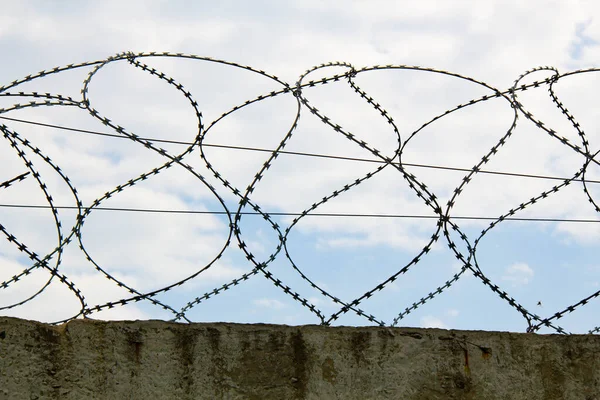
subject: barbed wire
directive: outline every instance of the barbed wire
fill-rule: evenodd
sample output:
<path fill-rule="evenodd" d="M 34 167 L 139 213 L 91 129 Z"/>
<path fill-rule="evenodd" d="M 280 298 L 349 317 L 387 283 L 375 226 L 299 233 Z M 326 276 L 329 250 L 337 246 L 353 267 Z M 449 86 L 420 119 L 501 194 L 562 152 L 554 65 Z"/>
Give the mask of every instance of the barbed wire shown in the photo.
<path fill-rule="evenodd" d="M 346 313 L 353 313 L 375 324 L 395 326 L 404 318 L 451 287 L 468 271 L 525 319 L 528 332 L 536 332 L 543 326 L 560 333 L 569 333 L 556 321 L 600 296 L 600 289 L 548 317 L 542 317 L 526 308 L 485 274 L 477 258 L 477 247 L 491 230 L 507 221 L 600 222 L 590 218 L 532 218 L 516 216 L 525 209 L 552 196 L 574 182 L 581 182 L 583 191 L 596 214 L 600 209 L 588 186 L 600 182 L 585 178 L 589 164 L 600 164 L 590 146 L 589 139 L 573 115 L 558 98 L 553 86 L 564 77 L 599 71 L 595 68 L 561 73 L 553 67 L 540 67 L 525 72 L 505 91 L 477 79 L 444 70 L 404 65 L 380 65 L 358 68 L 347 62 L 331 62 L 312 67 L 303 73 L 293 85 L 268 72 L 232 62 L 182 53 L 140 53 L 124 52 L 105 59 L 64 66 L 26 76 L 0 88 L 0 98 L 27 99 L 0 110 L 0 118 L 7 122 L 26 123 L 50 128 L 130 140 L 159 155 L 163 163 L 115 187 L 88 204 L 84 204 L 75 186 L 64 171 L 41 149 L 15 130 L 0 124 L 2 135 L 23 163 L 23 172 L 0 183 L 0 190 L 18 190 L 19 183 L 25 180 L 35 180 L 45 197 L 47 205 L 21 204 L 0 204 L 0 207 L 27 208 L 46 208 L 52 211 L 58 242 L 55 248 L 47 254 L 39 254 L 0 223 L 0 231 L 12 246 L 31 260 L 31 265 L 0 284 L 0 291 L 14 286 L 35 270 L 45 270 L 49 278 L 32 296 L 0 306 L 0 311 L 16 308 L 35 299 L 56 281 L 68 288 L 78 300 L 80 308 L 74 315 L 57 323 L 77 318 L 91 318 L 94 313 L 140 301 L 159 307 L 172 315 L 172 320 L 191 322 L 188 314 L 191 309 L 257 275 L 261 275 L 311 313 L 324 325 L 330 325 Z M 112 274 L 97 261 L 86 248 L 82 229 L 89 215 L 99 210 L 174 213 L 200 213 L 225 215 L 229 228 L 226 240 L 213 258 L 192 274 L 161 288 L 144 292 Z M 351 301 L 343 300 L 308 275 L 294 259 L 288 248 L 290 234 L 301 219 L 315 217 L 425 218 L 438 220 L 430 237 L 413 258 L 394 273 Z M 111 63 L 125 63 L 167 84 L 184 97 L 194 111 L 196 122 L 194 141 L 176 141 L 139 136 L 115 122 L 95 108 L 88 88 L 99 71 Z M 511 111 L 511 123 L 500 138 L 472 168 L 465 168 L 402 162 L 408 144 L 426 128 L 459 110 L 490 100 L 503 101 Z M 444 76 L 470 83 L 486 91 L 486 95 L 470 100 L 433 117 L 403 140 L 399 129 L 390 112 L 356 83 L 356 76 L 377 71 L 412 71 Z M 373 164 L 373 169 L 356 179 L 330 191 L 328 195 L 300 212 L 266 212 L 252 195 L 281 154 L 332 159 Z M 146 63 L 156 58 L 183 59 L 232 67 L 257 74 L 272 81 L 279 88 L 238 104 L 210 123 L 206 123 L 199 105 L 192 94 L 180 82 Z M 520 116 L 532 122 L 538 128 L 583 159 L 581 168 L 568 177 L 489 170 L 484 168 L 513 136 Z M 295 116 L 283 137 L 273 149 L 205 143 L 206 134 L 218 123 L 253 104 L 277 97 L 291 97 L 295 103 Z M 221 207 L 221 211 L 168 210 L 107 207 L 102 204 L 143 181 L 151 179 L 174 166 L 182 167 L 206 188 Z M 360 308 L 364 302 L 387 288 L 425 258 L 438 241 L 444 241 L 461 265 L 460 269 L 447 281 L 397 314 L 393 320 L 387 321 Z M 404 214 L 318 212 L 320 206 L 370 180 L 385 169 L 400 173 L 408 187 L 434 215 Z M 397 142 L 395 149 L 383 152 L 348 130 L 316 107 L 307 95 L 308 88 L 344 83 L 386 121 Z M 555 185 L 497 217 L 451 215 L 464 190 L 478 173 L 558 181 Z M 251 269 L 238 277 L 191 300 L 179 308 L 159 300 L 158 296 L 198 278 L 217 263 L 229 248 L 235 245 L 242 251 Z M 298 129 L 304 112 L 308 112 L 333 131 L 369 153 L 372 158 L 345 157 L 336 155 L 290 151 L 285 148 Z M 69 246 L 77 246 L 94 269 L 116 285 L 129 293 L 128 297 L 99 304 L 88 305 L 84 293 L 61 270 L 64 250 Z M 211 147 L 260 152 L 269 155 L 245 189 L 236 186 L 213 165 L 204 150 Z M 86 112 L 114 133 L 85 130 L 6 116 L 10 112 L 36 107 L 73 107 Z M 519 92 L 547 88 L 551 100 L 577 132 L 579 142 L 573 142 L 547 126 L 520 102 Z M 88 68 L 79 99 L 59 94 L 17 91 L 20 85 L 69 71 Z M 258 257 L 247 245 L 241 222 L 246 215 L 261 216 L 277 236 L 279 242 L 267 257 Z M 466 173 L 445 204 L 419 177 L 408 171 L 407 167 L 451 170 Z M 328 316 L 315 303 L 279 278 L 270 268 L 275 260 L 283 260 L 313 289 L 340 307 Z M 57 205 L 33 155 L 41 160 L 65 182 L 76 206 Z M 468 236 L 457 222 L 470 219 L 492 221 L 477 237 Z M 67 229 L 59 213 L 63 208 L 77 211 L 75 224 Z M 186 160 L 197 149 L 208 174 L 201 173 Z M 158 147 L 161 143 L 181 145 L 181 152 L 174 153 Z M 312 80 L 310 76 L 333 69 L 345 71 Z M 522 83 L 534 73 L 547 73 L 546 78 L 528 83 Z M 275 216 L 293 217 L 289 226 L 281 226 Z M 233 195 L 237 200 L 236 210 L 226 204 L 225 198 Z M 591 329 L 590 333 L 600 332 L 599 326 Z M 213 186 L 213 178 L 221 187 Z"/>

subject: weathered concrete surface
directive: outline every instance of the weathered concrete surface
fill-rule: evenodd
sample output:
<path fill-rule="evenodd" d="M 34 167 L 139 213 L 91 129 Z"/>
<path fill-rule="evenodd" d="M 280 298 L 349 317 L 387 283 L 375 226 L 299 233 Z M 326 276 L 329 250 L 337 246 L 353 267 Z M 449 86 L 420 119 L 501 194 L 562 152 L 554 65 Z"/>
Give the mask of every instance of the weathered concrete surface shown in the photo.
<path fill-rule="evenodd" d="M 265 399 L 557 399 L 600 400 L 600 336 L 567 336 L 396 328 L 331 328 L 315 326 L 292 327 L 268 325 L 200 324 L 187 325 L 157 321 L 109 322 L 75 321 L 56 327 L 29 321 L 0 316 L 0 399 L 7 399 Z"/>

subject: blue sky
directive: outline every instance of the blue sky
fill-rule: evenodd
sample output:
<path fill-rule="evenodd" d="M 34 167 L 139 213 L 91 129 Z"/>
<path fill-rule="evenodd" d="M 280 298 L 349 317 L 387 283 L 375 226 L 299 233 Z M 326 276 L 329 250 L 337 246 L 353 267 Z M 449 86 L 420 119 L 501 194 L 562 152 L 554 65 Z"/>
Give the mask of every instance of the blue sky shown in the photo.
<path fill-rule="evenodd" d="M 275 2 L 172 2 L 158 1 L 102 2 L 25 1 L 8 5 L 0 18 L 0 45 L 5 61 L 0 69 L 0 87 L 26 75 L 58 66 L 105 58 L 124 51 L 191 53 L 239 63 L 267 71 L 292 85 L 306 69 L 321 63 L 343 61 L 360 68 L 373 65 L 402 64 L 436 68 L 472 77 L 504 91 L 527 69 L 550 64 L 562 72 L 598 66 L 600 26 L 592 17 L 599 6 L 587 1 L 557 2 L 550 8 L 543 2 L 422 2 L 418 3 L 305 1 Z M 600 266 L 594 254 L 600 239 L 600 224 L 505 221 L 488 232 L 477 246 L 477 260 L 483 273 L 531 312 L 546 318 L 600 289 Z M 192 275 L 215 257 L 228 239 L 229 222 L 224 215 L 155 214 L 96 210 L 87 219 L 82 229 L 85 248 L 102 269 L 144 293 Z M 290 232 L 286 245 L 295 264 L 319 287 L 348 303 L 400 270 L 418 254 L 436 229 L 436 219 L 306 216 Z M 389 325 L 400 315 L 397 326 L 524 331 L 528 326 L 522 316 L 467 270 L 451 288 L 404 316 L 404 310 L 450 280 L 462 267 L 442 237 L 422 260 L 359 307 Z M 108 65 L 95 75 L 88 89 L 92 107 L 138 136 L 191 142 L 197 133 L 197 119 L 187 100 L 177 90 L 121 60 Z M 65 131 L 4 120 L 0 121 L 44 151 L 71 179 L 86 206 L 112 189 L 164 163 L 165 159 L 132 141 Z M 514 112 L 507 100 L 495 99 L 460 110 L 430 125 L 406 144 L 401 160 L 405 163 L 471 168 L 510 128 Z M 403 145 L 409 135 L 436 114 L 491 92 L 471 82 L 425 71 L 378 70 L 358 74 L 355 81 L 393 116 Z M 252 200 L 269 212 L 297 213 L 376 168 L 378 164 L 280 154 L 253 192 Z M 199 104 L 205 127 L 231 107 L 281 88 L 275 81 L 231 66 L 171 58 L 139 58 L 182 83 Z M 187 311 L 189 320 L 298 324 L 321 323 L 318 317 L 259 274 Z M 513 135 L 484 168 L 504 172 L 571 177 L 583 166 L 584 159 L 521 116 Z M 290 94 L 260 101 L 215 124 L 206 135 L 205 143 L 275 149 L 295 120 L 297 101 Z M 102 202 L 103 207 L 223 211 L 215 196 L 194 176 L 177 165 Z M 343 82 L 303 89 L 303 95 L 330 119 L 391 157 L 399 142 L 387 121 Z M 411 190 L 399 171 L 388 167 L 367 181 L 317 208 L 317 213 L 435 215 Z M 556 185 L 561 181 L 478 174 L 458 198 L 451 215 L 496 217 Z M 186 284 L 156 297 L 178 311 L 193 299 L 253 270 L 234 240 L 218 262 Z M 298 127 L 284 150 L 373 159 L 372 155 L 324 124 L 304 106 Z M 0 207 L 0 223 L 40 255 L 56 248 L 57 230 L 50 210 Z M 592 154 L 598 151 L 595 98 L 598 80 L 594 72 L 560 79 L 555 91 L 586 132 Z M 98 273 L 75 244 L 66 247 L 60 268 L 83 292 L 90 306 L 129 297 L 127 292 Z M 78 299 L 63 285 L 54 281 L 43 293 L 20 307 L 0 310 L 0 314 L 52 322 L 78 314 Z M 515 216 L 537 218 L 598 219 L 579 183 L 574 183 Z M 244 190 L 270 153 L 204 147 L 206 159 L 234 186 Z M 4 112 L 1 116 L 111 133 L 110 129 L 78 107 L 38 107 Z M 545 87 L 519 93 L 519 100 L 529 111 L 575 143 L 577 132 L 552 103 Z M 302 280 L 281 252 L 268 270 L 329 317 L 340 307 Z M 240 225 L 245 243 L 256 257 L 266 261 L 278 245 L 278 235 L 261 216 L 243 216 Z M 10 91 L 53 93 L 78 98 L 89 67 L 27 82 Z M 407 171 L 416 175 L 445 204 L 466 173 L 409 166 Z M 32 274 L 0 291 L 0 308 L 23 300 L 39 291 L 50 275 L 38 268 Z M 92 314 L 93 319 L 170 319 L 173 315 L 143 301 Z M 38 183 L 30 177 L 0 192 L 0 204 L 47 205 Z M 600 325 L 597 299 L 556 322 L 568 332 L 586 332 Z M 59 175 L 35 155 L 30 154 L 57 205 L 74 206 L 73 197 Z M 0 243 L 0 283 L 32 265 L 30 260 L 4 239 Z M 6 139 L 0 146 L 0 183 L 28 171 Z M 197 149 L 184 159 L 212 184 L 233 212 L 239 199 L 211 175 Z M 472 243 L 491 221 L 455 220 Z M 368 325 L 373 322 L 349 312 L 333 324 Z M 311 80 L 348 72 L 342 67 L 331 67 L 308 75 Z M 60 209 L 61 224 L 67 232 L 75 222 L 76 212 Z M 0 109 L 30 99 L 0 95 Z M 181 144 L 159 145 L 175 155 L 185 149 Z M 543 70 L 525 78 L 524 83 L 549 77 Z M 589 166 L 585 177 L 598 180 L 598 166 Z M 284 230 L 294 217 L 273 218 Z M 595 184 L 588 185 L 592 198 L 599 193 Z"/>

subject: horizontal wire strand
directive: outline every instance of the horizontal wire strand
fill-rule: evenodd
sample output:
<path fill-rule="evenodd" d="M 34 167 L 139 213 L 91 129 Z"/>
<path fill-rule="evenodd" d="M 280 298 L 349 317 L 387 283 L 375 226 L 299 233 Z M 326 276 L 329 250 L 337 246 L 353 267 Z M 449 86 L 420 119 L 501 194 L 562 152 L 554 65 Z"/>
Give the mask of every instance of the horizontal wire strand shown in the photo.
<path fill-rule="evenodd" d="M 388 218 L 411 219 L 434 219 L 447 218 L 444 216 L 409 214 L 375 214 L 353 213 L 317 213 L 271 212 L 263 211 L 263 213 L 248 211 L 238 213 L 241 215 L 261 215 L 266 214 L 272 216 L 288 216 L 325 217 L 348 217 L 371 218 Z M 165 214 L 194 214 L 217 215 L 225 215 L 228 213 L 223 211 L 182 210 L 164 209 L 128 208 L 126 207 L 94 207 L 93 210 L 120 212 L 162 213 Z M 504 221 L 545 222 L 593 223 L 599 223 L 600 220 L 571 218 L 555 218 L 533 217 L 529 218 L 523 217 L 505 217 Z M 0 204 L 0 208 L 48 209 L 52 209 L 50 206 L 42 205 L 9 204 Z M 468 220 L 489 220 L 493 221 L 498 220 L 498 217 L 477 216 L 450 216 L 451 219 Z M 54 206 L 55 209 L 78 210 L 77 206 Z"/>
<path fill-rule="evenodd" d="M 0 119 L 16 122 L 81 133 L 121 139 L 128 139 L 127 137 L 115 134 L 108 133 L 44 123 L 30 120 L 20 119 L 10 117 L 0 116 Z M 280 150 L 277 154 L 282 154 L 330 159 L 349 161 L 376 163 L 381 164 L 386 162 L 381 160 L 353 157 L 331 155 L 315 153 L 299 152 Z M 561 177 L 537 174 L 528 174 L 489 170 L 481 170 L 477 173 L 527 178 L 549 180 L 556 180 L 563 181 L 571 178 Z M 472 169 L 468 168 L 441 166 L 429 164 L 411 163 L 402 162 L 401 166 L 464 172 L 471 172 Z M 202 146 L 208 147 L 260 152 L 273 153 L 273 150 L 262 148 L 206 143 L 202 143 Z M 191 146 L 193 142 L 159 139 L 143 137 L 139 137 L 140 140 L 145 140 L 151 142 Z M 600 180 L 586 180 L 586 183 L 600 184 Z M 393 165 L 401 165 L 397 162 L 392 162 Z"/>

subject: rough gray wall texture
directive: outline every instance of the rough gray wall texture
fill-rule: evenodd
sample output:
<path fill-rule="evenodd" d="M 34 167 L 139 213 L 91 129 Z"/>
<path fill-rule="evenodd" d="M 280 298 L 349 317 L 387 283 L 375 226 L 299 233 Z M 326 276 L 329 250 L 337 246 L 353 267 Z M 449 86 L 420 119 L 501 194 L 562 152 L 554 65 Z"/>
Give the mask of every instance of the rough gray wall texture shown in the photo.
<path fill-rule="evenodd" d="M 471 331 L 448 331 L 435 329 L 326 327 L 314 326 L 293 327 L 268 325 L 206 324 L 186 325 L 159 321 L 97 322 L 78 320 L 56 326 L 0 316 L 0 399 L 11 399 L 330 399 L 559 399 L 600 400 L 600 336 L 563 336 Z"/>

